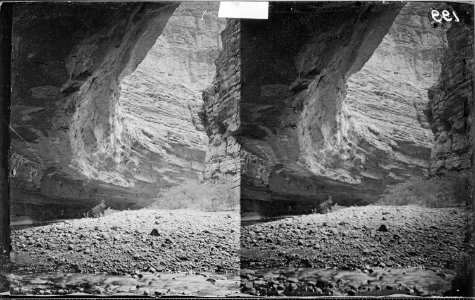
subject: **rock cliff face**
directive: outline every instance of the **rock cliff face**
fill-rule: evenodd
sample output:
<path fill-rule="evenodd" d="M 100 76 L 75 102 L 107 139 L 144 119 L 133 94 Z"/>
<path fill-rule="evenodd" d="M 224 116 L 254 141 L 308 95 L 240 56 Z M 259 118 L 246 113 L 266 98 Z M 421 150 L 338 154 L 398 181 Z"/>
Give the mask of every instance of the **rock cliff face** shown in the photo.
<path fill-rule="evenodd" d="M 244 209 L 307 211 L 330 196 L 341 204 L 367 203 L 376 200 L 386 185 L 411 176 L 424 174 L 428 166 L 432 136 L 427 121 L 422 112 L 427 102 L 427 88 L 435 82 L 440 68 L 439 62 L 445 43 L 443 29 L 432 29 L 427 16 L 428 4 L 414 4 L 401 10 L 401 4 L 356 4 L 319 3 L 315 4 L 275 4 L 269 21 L 242 21 L 242 142 L 243 146 L 242 203 Z"/>
<path fill-rule="evenodd" d="M 434 146 L 431 157 L 430 174 L 440 174 L 450 171 L 458 171 L 469 170 L 473 163 L 473 110 L 474 100 L 473 89 L 474 85 L 473 72 L 473 37 L 474 33 L 473 22 L 473 17 L 470 17 L 473 12 L 473 6 L 467 5 L 453 6 L 460 17 L 462 22 L 454 23 L 447 32 L 448 48 L 445 52 L 442 61 L 442 71 L 436 84 L 430 89 L 429 94 L 430 101 L 428 105 L 427 113 L 434 136 Z"/>
<path fill-rule="evenodd" d="M 137 69 L 121 81 L 118 105 L 115 106 L 116 124 L 120 124 L 116 133 L 115 143 L 119 143 L 124 158 L 115 165 L 114 172 L 127 177 L 136 184 L 142 182 L 141 190 L 148 189 L 155 191 L 178 183 L 187 178 L 201 178 L 203 173 L 208 139 L 198 114 L 203 104 L 202 91 L 210 85 L 216 72 L 214 62 L 221 48 L 221 32 L 224 28 L 224 19 L 217 19 L 218 3 L 208 2 L 185 3 L 181 3 L 169 20 L 162 34 Z"/>
<path fill-rule="evenodd" d="M 346 97 L 342 107 L 343 117 L 349 124 L 348 138 L 354 142 L 356 154 L 362 161 L 361 165 L 354 164 L 361 169 L 353 174 L 359 176 L 377 179 L 384 185 L 403 180 L 413 176 L 427 175 L 430 155 L 433 142 L 433 135 L 424 112 L 428 102 L 428 90 L 436 81 L 440 73 L 440 60 L 446 47 L 445 29 L 432 27 L 427 14 L 434 7 L 434 3 L 408 3 L 400 12 L 388 33 L 364 67 L 349 79 Z"/>
<path fill-rule="evenodd" d="M 204 102 L 200 113 L 200 117 L 210 139 L 207 152 L 204 176 L 207 178 L 219 177 L 223 174 L 234 176 L 238 182 L 240 179 L 240 154 L 241 146 L 238 137 L 240 132 L 241 120 L 240 116 L 241 86 L 241 48 L 240 39 L 241 35 L 240 26 L 241 22 L 238 20 L 228 19 L 226 25 L 226 29 L 222 32 L 223 48 L 216 62 L 216 75 L 212 84 L 202 94 Z"/>
<path fill-rule="evenodd" d="M 186 178 L 198 178 L 203 168 L 207 139 L 199 122 L 197 107 L 201 106 L 200 90 L 209 85 L 215 72 L 213 62 L 219 50 L 219 32 L 223 26 L 216 16 L 217 4 L 194 3 L 195 7 L 185 3 L 170 20 L 170 26 L 165 26 L 179 3 L 164 3 L 42 4 L 20 4 L 14 8 L 13 43 L 12 147 L 11 166 L 12 206 L 14 212 L 33 214 L 40 211 L 53 217 L 76 215 L 102 198 L 107 205 L 117 208 L 133 207 L 146 205 L 160 188 L 175 184 Z M 164 36 L 157 39 L 165 27 Z"/>

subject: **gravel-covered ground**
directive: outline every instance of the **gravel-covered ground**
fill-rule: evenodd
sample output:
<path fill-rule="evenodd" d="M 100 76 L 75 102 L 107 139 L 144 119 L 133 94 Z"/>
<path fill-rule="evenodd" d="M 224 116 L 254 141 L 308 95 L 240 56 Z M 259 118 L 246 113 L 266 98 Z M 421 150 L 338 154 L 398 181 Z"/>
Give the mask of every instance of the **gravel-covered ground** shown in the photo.
<path fill-rule="evenodd" d="M 231 274 L 239 271 L 239 243 L 240 217 L 238 212 L 216 212 L 212 213 L 180 210 L 171 211 L 144 209 L 142 210 L 117 212 L 101 218 L 90 218 L 71 220 L 44 226 L 13 231 L 11 235 L 13 250 L 12 257 L 14 264 L 13 274 L 21 275 L 28 274 L 57 274 L 78 273 L 117 275 L 124 275 L 137 280 L 147 275 L 183 272 L 192 276 L 203 274 L 203 282 L 214 283 L 205 276 L 203 272 Z M 15 278 L 17 283 L 21 283 L 23 278 Z M 73 289 L 65 292 L 76 292 L 81 290 Z"/>
<path fill-rule="evenodd" d="M 293 274 L 302 273 L 302 269 L 321 269 L 356 270 L 356 274 L 372 274 L 378 270 L 392 270 L 414 268 L 432 271 L 427 282 L 434 281 L 435 276 L 449 280 L 453 274 L 456 265 L 463 262 L 465 250 L 472 245 L 464 245 L 467 211 L 461 208 L 426 208 L 415 206 L 367 206 L 346 208 L 327 214 L 317 214 L 292 217 L 270 222 L 244 226 L 241 230 L 241 241 L 242 291 L 246 293 L 264 295 L 283 293 L 289 295 L 301 294 L 320 295 L 343 294 L 361 294 L 368 293 L 367 288 L 376 290 L 376 286 L 364 287 L 364 293 L 356 288 L 363 285 L 358 284 L 349 291 L 347 286 L 343 289 L 329 277 L 322 281 L 308 279 L 301 275 L 295 277 L 289 274 L 288 268 L 294 268 Z M 404 275 L 396 281 L 401 283 L 400 290 L 394 289 L 393 293 L 425 294 L 415 289 L 404 285 Z M 441 284 L 436 289 L 431 292 L 440 293 L 442 289 L 447 289 L 447 285 Z M 315 282 L 321 282 L 318 287 Z M 383 280 L 379 285 L 385 284 Z"/>
<path fill-rule="evenodd" d="M 124 294 L 145 295 L 230 296 L 239 292 L 239 279 L 235 276 L 241 263 L 241 293 L 257 295 L 363 295 L 409 294 L 414 295 L 441 295 L 450 288 L 458 264 L 463 263 L 465 251 L 474 245 L 464 244 L 467 211 L 461 208 L 445 208 L 435 209 L 412 206 L 368 206 L 346 208 L 327 214 L 297 216 L 240 227 L 239 212 L 210 213 L 186 211 L 143 210 L 118 212 L 104 217 L 72 220 L 38 227 L 12 231 L 14 271 L 10 277 L 12 294 L 55 295 L 69 295 L 77 293 L 112 295 Z"/>

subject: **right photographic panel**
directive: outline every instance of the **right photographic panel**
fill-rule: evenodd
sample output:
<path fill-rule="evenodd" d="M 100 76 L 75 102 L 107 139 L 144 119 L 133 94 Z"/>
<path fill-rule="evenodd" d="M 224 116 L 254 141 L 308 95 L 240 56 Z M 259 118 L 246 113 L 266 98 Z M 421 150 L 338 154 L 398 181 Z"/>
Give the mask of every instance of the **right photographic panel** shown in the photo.
<path fill-rule="evenodd" d="M 474 8 L 471 4 L 432 2 L 270 2 L 269 18 L 264 20 L 243 19 L 240 23 L 241 55 L 241 238 L 241 293 L 264 296 L 378 296 L 393 295 L 470 296 L 473 292 L 473 127 L 473 64 Z"/>

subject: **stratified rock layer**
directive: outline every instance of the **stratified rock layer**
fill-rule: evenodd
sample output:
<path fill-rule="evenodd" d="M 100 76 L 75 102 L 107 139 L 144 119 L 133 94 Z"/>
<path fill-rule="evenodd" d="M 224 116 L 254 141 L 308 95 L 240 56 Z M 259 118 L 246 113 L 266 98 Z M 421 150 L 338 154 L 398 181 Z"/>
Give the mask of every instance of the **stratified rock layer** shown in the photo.
<path fill-rule="evenodd" d="M 242 141 L 243 147 L 242 196 L 245 209 L 257 210 L 254 200 L 266 201 L 265 212 L 273 211 L 281 202 L 279 210 L 292 211 L 306 211 L 331 195 L 339 204 L 374 202 L 387 185 L 415 175 L 423 175 L 428 166 L 432 136 L 422 111 L 427 101 L 426 90 L 435 81 L 440 68 L 439 60 L 445 43 L 444 30 L 432 28 L 427 17 L 428 4 L 412 4 L 399 12 L 403 5 L 318 3 L 310 5 L 295 6 L 284 4 L 275 4 L 269 21 L 243 21 L 242 28 Z"/>
<path fill-rule="evenodd" d="M 449 171 L 456 171 L 469 170 L 473 165 L 473 106 L 474 102 L 473 89 L 474 85 L 473 72 L 473 19 L 462 21 L 454 22 L 452 26 L 447 32 L 448 47 L 442 61 L 442 70 L 438 82 L 430 89 L 429 94 L 430 101 L 428 106 L 427 113 L 435 139 L 434 148 L 432 152 L 430 170 L 432 174 L 439 174 Z M 473 6 L 458 6 L 457 14 L 464 16 L 464 11 L 473 12 Z"/>
<path fill-rule="evenodd" d="M 169 20 L 163 32 L 144 60 L 133 73 L 122 80 L 119 101 L 115 108 L 116 124 L 121 124 L 116 133 L 116 143 L 120 143 L 124 158 L 117 163 L 116 172 L 127 176 L 132 181 L 149 183 L 152 190 L 178 184 L 185 178 L 200 178 L 204 169 L 205 155 L 208 143 L 208 139 L 197 113 L 203 104 L 202 90 L 210 85 L 216 72 L 214 62 L 221 47 L 220 34 L 224 27 L 224 20 L 217 18 L 218 3 L 206 2 L 195 3 L 185 2 L 180 5 Z"/>
<path fill-rule="evenodd" d="M 354 165 L 360 169 L 356 176 L 370 177 L 381 181 L 385 184 L 404 180 L 413 176 L 427 175 L 433 136 L 424 111 L 429 101 L 427 91 L 436 81 L 440 73 L 440 60 L 446 46 L 445 29 L 432 27 L 426 13 L 433 8 L 434 3 L 408 3 L 401 11 L 387 34 L 370 59 L 363 68 L 349 79 L 347 93 L 342 109 L 343 114 L 350 126 L 348 137 L 356 144 L 355 153 L 362 162 Z"/>
<path fill-rule="evenodd" d="M 12 186 L 13 212 L 24 210 L 36 217 L 48 217 L 44 212 L 52 217 L 80 214 L 80 206 L 88 206 L 97 198 L 128 201 L 137 193 L 131 189 L 132 185 L 119 176 L 111 176 L 109 172 L 120 157 L 112 139 L 114 112 L 113 108 L 118 98 L 119 82 L 123 75 L 137 66 L 159 36 L 177 5 L 172 3 L 136 4 L 42 4 L 20 4 L 14 8 L 13 37 L 12 114 L 11 118 L 12 138 L 11 178 Z"/>
<path fill-rule="evenodd" d="M 219 177 L 223 174 L 234 176 L 239 182 L 240 170 L 240 155 L 241 145 L 237 138 L 241 125 L 240 121 L 241 81 L 240 20 L 228 19 L 226 25 L 226 29 L 222 32 L 223 48 L 216 61 L 216 75 L 212 84 L 202 94 L 204 103 L 199 114 L 209 139 L 209 144 L 206 156 L 206 160 L 204 176 L 207 178 Z"/>
<path fill-rule="evenodd" d="M 214 62 L 221 44 L 219 35 L 224 21 L 217 21 L 217 3 L 188 3 L 179 8 L 166 28 L 163 37 L 157 40 L 178 3 L 143 4 L 32 4 L 18 5 L 14 12 L 13 52 L 12 145 L 11 170 L 13 210 L 42 218 L 77 216 L 100 199 L 105 199 L 107 205 L 118 208 L 142 206 L 148 204 L 161 188 L 176 184 L 187 178 L 199 178 L 203 170 L 207 141 L 198 114 L 202 101 L 200 92 L 211 83 L 215 70 Z"/>
<path fill-rule="evenodd" d="M 339 150 L 352 149 L 347 140 L 343 140 L 340 116 L 341 107 L 345 94 L 346 82 L 350 75 L 359 70 L 370 57 L 389 29 L 401 6 L 389 5 L 314 3 L 294 7 L 289 4 L 274 5 L 269 21 L 242 21 L 242 29 L 242 128 L 243 159 L 242 182 L 242 198 L 251 200 L 316 201 L 328 198 L 328 191 L 340 191 L 338 198 L 363 197 L 379 186 L 373 182 L 368 182 L 365 187 L 359 186 L 357 181 L 344 178 L 346 172 L 336 175 L 330 159 L 325 169 L 333 174 L 326 174 L 318 165 L 327 158 L 338 156 Z"/>

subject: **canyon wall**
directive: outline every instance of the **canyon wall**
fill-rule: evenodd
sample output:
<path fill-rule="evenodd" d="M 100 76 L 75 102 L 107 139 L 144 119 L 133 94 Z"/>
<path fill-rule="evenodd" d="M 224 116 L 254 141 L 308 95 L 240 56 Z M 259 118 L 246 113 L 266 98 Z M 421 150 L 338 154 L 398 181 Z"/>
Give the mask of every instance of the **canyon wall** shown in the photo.
<path fill-rule="evenodd" d="M 77 216 L 103 198 L 107 205 L 115 208 L 138 207 L 148 204 L 161 188 L 176 184 L 188 178 L 200 178 L 208 140 L 198 119 L 202 103 L 200 90 L 210 84 L 215 73 L 214 61 L 217 56 L 221 42 L 218 36 L 224 24 L 217 19 L 217 3 L 190 3 L 178 8 L 177 13 L 171 17 L 179 3 L 168 3 L 19 4 L 14 7 L 12 81 L 12 111 L 11 124 L 12 146 L 10 164 L 13 214 L 33 215 L 39 218 Z M 163 30 L 164 36 L 157 40 Z M 170 26 L 165 26 L 170 19 Z"/>
<path fill-rule="evenodd" d="M 102 154 L 100 161 L 95 161 L 98 153 L 108 152 L 115 155 L 111 135 L 113 131 L 114 106 L 117 101 L 119 82 L 125 71 L 135 68 L 146 55 L 145 49 L 152 47 L 177 5 L 172 3 L 140 4 L 56 4 L 17 4 L 13 10 L 12 97 L 11 118 L 12 154 L 10 159 L 12 207 L 13 211 L 31 210 L 32 214 L 44 211 L 57 215 L 71 215 L 85 207 L 93 205 L 98 199 L 121 194 L 123 202 L 135 195 L 124 178 L 111 176 L 106 171 L 114 165 L 114 160 Z M 58 211 L 52 212 L 47 208 L 54 205 Z M 89 167 L 94 163 L 98 164 L 96 169 Z M 106 180 L 95 180 L 102 175 Z"/>
<path fill-rule="evenodd" d="M 434 83 L 440 71 L 440 58 L 445 44 L 444 29 L 433 29 L 427 16 L 430 4 L 412 4 L 402 9 L 403 4 L 339 3 L 274 4 L 269 21 L 242 21 L 242 154 L 243 158 L 242 183 L 242 203 L 244 210 L 283 211 L 308 211 L 331 196 L 339 204 L 360 204 L 374 202 L 388 185 L 416 175 L 425 175 L 429 162 L 432 135 L 423 112 L 427 100 L 427 88 Z"/>
<path fill-rule="evenodd" d="M 401 11 L 395 20 L 388 33 L 364 67 L 349 78 L 346 97 L 342 107 L 343 117 L 348 123 L 349 129 L 347 136 L 356 145 L 353 149 L 362 161 L 356 174 L 380 180 L 383 186 L 409 179 L 414 176 L 424 176 L 428 174 L 429 160 L 433 142 L 433 135 L 424 112 L 429 100 L 427 91 L 438 79 L 441 67 L 440 61 L 447 45 L 444 27 L 433 27 L 427 15 L 434 7 L 434 3 L 417 3 L 409 2 Z M 446 6 L 441 3 L 436 5 L 440 10 Z"/>
<path fill-rule="evenodd" d="M 183 2 L 174 12 L 163 32 L 142 62 L 133 73 L 123 79 L 120 86 L 120 97 L 115 108 L 116 124 L 120 124 L 116 133 L 116 140 L 125 158 L 116 164 L 114 171 L 120 174 L 126 174 L 137 184 L 141 182 L 140 190 L 158 191 L 164 188 L 182 183 L 188 179 L 200 179 L 204 170 L 206 152 L 208 144 L 208 139 L 199 116 L 203 104 L 202 91 L 210 85 L 216 72 L 215 61 L 221 48 L 221 32 L 224 28 L 225 20 L 217 18 L 218 2 Z"/>
<path fill-rule="evenodd" d="M 272 3 L 269 20 L 228 20 L 223 33 L 224 21 L 216 18 L 218 3 L 199 3 L 99 4 L 17 4 L 14 11 L 13 37 L 12 152 L 10 163 L 13 210 L 19 212 L 55 211 L 51 214 L 72 216 L 103 199 L 114 208 L 138 207 L 148 204 L 161 189 L 190 179 L 215 178 L 228 173 L 242 180 L 243 209 L 251 209 L 259 201 L 274 207 L 298 202 L 305 211 L 331 196 L 342 205 L 374 202 L 387 185 L 427 173 L 433 138 L 437 143 L 432 153 L 431 174 L 448 169 L 466 169 L 471 159 L 470 118 L 473 59 L 470 55 L 472 27 L 456 23 L 447 33 L 449 48 L 446 52 L 445 29 L 431 26 L 427 13 L 432 4 L 420 3 L 342 3 L 319 3 Z M 427 91 L 431 86 L 429 109 Z M 439 81 L 441 58 L 445 52 Z"/>
<path fill-rule="evenodd" d="M 205 178 L 218 178 L 224 175 L 233 176 L 236 182 L 240 182 L 240 155 L 241 147 L 239 138 L 241 122 L 240 124 L 241 60 L 240 27 L 241 21 L 234 19 L 228 19 L 226 23 L 226 27 L 222 34 L 223 48 L 216 61 L 216 75 L 212 83 L 202 94 L 204 102 L 199 114 L 207 134 L 210 138 L 205 163 L 205 170 L 204 174 Z"/>
<path fill-rule="evenodd" d="M 437 83 L 433 85 L 429 91 L 430 102 L 428 103 L 427 112 L 431 128 L 434 133 L 434 146 L 431 157 L 430 171 L 432 175 L 438 175 L 453 171 L 459 171 L 470 170 L 473 166 L 473 113 L 474 97 L 473 58 L 474 54 L 473 45 L 474 30 L 473 25 L 473 6 L 451 4 L 461 20 L 460 22 L 453 22 L 451 27 L 447 32 L 448 48 L 445 52 L 442 61 L 442 70 Z"/>

